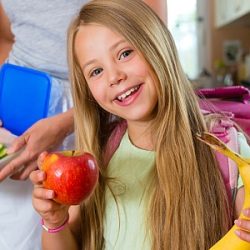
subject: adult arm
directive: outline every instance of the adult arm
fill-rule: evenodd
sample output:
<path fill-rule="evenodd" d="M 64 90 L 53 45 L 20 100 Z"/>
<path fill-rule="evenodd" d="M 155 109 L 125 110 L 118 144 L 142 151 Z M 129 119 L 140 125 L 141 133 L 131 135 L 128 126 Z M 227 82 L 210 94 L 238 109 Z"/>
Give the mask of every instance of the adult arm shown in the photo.
<path fill-rule="evenodd" d="M 144 0 L 144 2 L 148 4 L 161 18 L 166 24 L 167 21 L 167 1 L 165 0 Z"/>
<path fill-rule="evenodd" d="M 26 179 L 29 175 L 31 171 L 37 168 L 36 160 L 40 153 L 44 151 L 49 151 L 54 149 L 61 144 L 65 137 L 69 134 L 73 132 L 74 128 L 73 113 L 73 109 L 68 110 L 68 111 L 55 116 L 40 120 L 31 127 L 22 135 L 15 139 L 12 145 L 8 150 L 8 153 L 18 152 L 16 151 L 23 149 L 22 153 L 1 169 L 0 174 L 0 181 L 1 181 L 11 175 L 13 179 L 18 179 L 22 180 Z"/>
<path fill-rule="evenodd" d="M 14 37 L 11 31 L 10 27 L 10 23 L 8 18 L 5 12 L 1 3 L 0 1 L 0 66 L 8 56 L 9 52 L 11 49 L 12 45 L 14 42 Z"/>

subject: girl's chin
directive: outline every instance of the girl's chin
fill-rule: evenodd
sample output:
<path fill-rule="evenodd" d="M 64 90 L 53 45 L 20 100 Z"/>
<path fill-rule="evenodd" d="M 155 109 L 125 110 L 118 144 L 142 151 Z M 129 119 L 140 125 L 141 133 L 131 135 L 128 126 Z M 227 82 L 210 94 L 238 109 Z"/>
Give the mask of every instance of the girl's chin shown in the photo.
<path fill-rule="evenodd" d="M 144 112 L 139 110 L 138 113 L 132 112 L 134 113 L 130 115 L 128 114 L 130 113 L 117 115 L 120 117 L 126 120 L 127 120 L 128 124 L 130 122 L 149 122 L 153 120 L 154 118 L 154 117 L 151 112 L 149 115 L 148 112 L 145 112 L 145 114 L 142 113 Z"/>

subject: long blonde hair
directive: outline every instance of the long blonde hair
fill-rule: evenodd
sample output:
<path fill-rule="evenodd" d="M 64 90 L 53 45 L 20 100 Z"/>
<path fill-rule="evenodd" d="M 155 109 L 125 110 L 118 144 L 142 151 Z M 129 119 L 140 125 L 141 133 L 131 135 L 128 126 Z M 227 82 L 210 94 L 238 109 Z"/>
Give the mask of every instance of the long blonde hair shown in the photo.
<path fill-rule="evenodd" d="M 82 8 L 69 29 L 68 43 L 69 53 L 69 62 L 75 111 L 75 130 L 78 148 L 92 153 L 97 157 L 101 173 L 99 183 L 93 196 L 82 205 L 82 243 L 85 250 L 98 250 L 104 248 L 103 231 L 103 219 L 105 208 L 104 196 L 105 188 L 105 170 L 102 153 L 111 129 L 110 124 L 112 119 L 109 114 L 100 108 L 91 95 L 76 56 L 74 48 L 76 34 L 80 26 L 95 23 L 101 24 L 119 33 L 126 39 L 142 54 L 154 73 L 159 83 L 157 87 L 158 99 L 156 114 L 153 124 L 154 132 L 157 139 L 155 147 L 156 159 L 153 184 L 151 188 L 152 194 L 146 220 L 149 224 L 148 230 L 152 236 L 152 250 L 181 250 L 208 249 L 228 230 L 229 222 L 226 192 L 212 150 L 196 139 L 196 133 L 206 130 L 206 126 L 190 83 L 187 79 L 180 65 L 173 39 L 165 25 L 151 9 L 142 0 L 93 0 Z"/>

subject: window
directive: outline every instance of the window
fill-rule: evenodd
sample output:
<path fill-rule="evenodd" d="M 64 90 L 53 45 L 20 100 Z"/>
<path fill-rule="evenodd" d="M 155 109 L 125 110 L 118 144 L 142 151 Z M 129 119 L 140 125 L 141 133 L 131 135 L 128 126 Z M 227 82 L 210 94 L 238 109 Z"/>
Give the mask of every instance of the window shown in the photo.
<path fill-rule="evenodd" d="M 197 0 L 191 0 L 187 1 L 183 0 L 167 0 L 168 16 L 168 27 L 175 41 L 179 55 L 180 60 L 185 72 L 191 80 L 192 79 L 196 78 L 201 71 L 199 60 L 199 41 L 198 24 L 197 20 L 202 21 L 197 18 Z"/>

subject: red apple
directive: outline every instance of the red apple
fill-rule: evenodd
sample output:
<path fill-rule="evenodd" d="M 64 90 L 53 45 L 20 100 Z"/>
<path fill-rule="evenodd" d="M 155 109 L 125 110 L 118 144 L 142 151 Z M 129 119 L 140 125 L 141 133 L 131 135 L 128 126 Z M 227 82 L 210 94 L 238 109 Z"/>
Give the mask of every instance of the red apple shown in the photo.
<path fill-rule="evenodd" d="M 87 153 L 81 153 L 73 151 L 63 151 L 59 152 L 50 153 L 47 155 L 42 163 L 41 169 L 46 172 L 46 180 L 43 182 L 44 188 L 54 190 L 56 195 L 55 200 L 61 204 L 74 205 L 78 204 L 82 201 L 89 197 L 95 187 L 98 180 L 99 173 L 97 164 L 95 158 L 91 154 Z"/>

